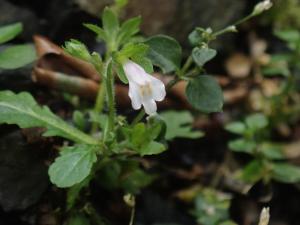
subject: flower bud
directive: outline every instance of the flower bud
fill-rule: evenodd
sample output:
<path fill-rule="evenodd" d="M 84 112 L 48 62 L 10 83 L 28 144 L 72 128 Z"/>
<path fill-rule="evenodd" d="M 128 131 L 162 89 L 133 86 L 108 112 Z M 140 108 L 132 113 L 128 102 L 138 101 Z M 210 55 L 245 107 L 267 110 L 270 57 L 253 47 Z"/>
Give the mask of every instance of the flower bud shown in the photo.
<path fill-rule="evenodd" d="M 261 212 L 260 217 L 259 224 L 257 225 L 268 225 L 269 223 L 270 215 L 269 211 L 269 207 L 265 208 L 263 208 Z"/>
<path fill-rule="evenodd" d="M 273 3 L 269 0 L 265 0 L 261 2 L 260 2 L 255 6 L 253 11 L 252 14 L 253 15 L 258 15 L 265 11 L 270 9 L 273 5 Z"/>

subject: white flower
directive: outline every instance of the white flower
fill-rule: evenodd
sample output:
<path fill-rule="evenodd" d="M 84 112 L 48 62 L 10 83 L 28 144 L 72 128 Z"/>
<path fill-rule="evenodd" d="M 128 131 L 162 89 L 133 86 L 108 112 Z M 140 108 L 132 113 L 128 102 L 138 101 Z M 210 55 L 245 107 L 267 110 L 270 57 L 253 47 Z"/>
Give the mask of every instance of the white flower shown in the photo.
<path fill-rule="evenodd" d="M 128 60 L 123 66 L 126 75 L 129 82 L 129 96 L 131 100 L 132 106 L 135 110 L 139 110 L 143 104 L 145 111 L 148 115 L 152 115 L 156 113 L 157 109 L 156 102 L 154 101 L 162 101 L 166 95 L 165 86 L 163 82 L 147 73 L 145 71 L 142 67 L 132 61 Z"/>
<path fill-rule="evenodd" d="M 256 15 L 260 14 L 264 11 L 269 10 L 273 5 L 273 3 L 269 0 L 265 0 L 263 1 L 258 3 L 254 8 L 253 15 Z"/>

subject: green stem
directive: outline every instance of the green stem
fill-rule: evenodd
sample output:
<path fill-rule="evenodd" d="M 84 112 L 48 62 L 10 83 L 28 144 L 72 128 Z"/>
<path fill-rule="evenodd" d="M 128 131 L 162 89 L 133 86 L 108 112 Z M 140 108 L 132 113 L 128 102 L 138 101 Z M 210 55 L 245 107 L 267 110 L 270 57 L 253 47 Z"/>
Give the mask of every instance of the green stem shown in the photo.
<path fill-rule="evenodd" d="M 225 33 L 232 32 L 233 32 L 231 28 L 230 30 L 230 27 L 235 26 L 237 26 L 241 24 L 255 16 L 256 15 L 250 14 L 249 15 L 239 20 L 231 26 L 229 27 L 227 27 L 218 31 L 213 34 L 213 38 L 215 38 Z"/>
<path fill-rule="evenodd" d="M 100 86 L 99 87 L 99 88 L 95 104 L 94 108 L 94 112 L 97 114 L 100 114 L 102 112 L 104 104 L 105 95 L 105 91 L 106 87 L 105 86 L 105 82 L 102 81 Z M 92 125 L 91 133 L 95 133 L 97 131 L 98 127 L 99 124 L 96 122 L 95 121 Z"/>
<path fill-rule="evenodd" d="M 108 60 L 106 67 L 106 87 L 108 106 L 109 112 L 108 125 L 106 133 L 108 134 L 114 130 L 115 118 L 115 114 L 116 112 L 115 107 L 115 103 L 114 84 L 114 77 L 112 72 L 111 61 L 112 60 Z"/>
<path fill-rule="evenodd" d="M 187 71 L 192 64 L 193 63 L 193 59 L 191 55 L 190 55 L 183 66 L 179 73 L 180 74 L 176 74 L 180 77 L 182 77 Z"/>

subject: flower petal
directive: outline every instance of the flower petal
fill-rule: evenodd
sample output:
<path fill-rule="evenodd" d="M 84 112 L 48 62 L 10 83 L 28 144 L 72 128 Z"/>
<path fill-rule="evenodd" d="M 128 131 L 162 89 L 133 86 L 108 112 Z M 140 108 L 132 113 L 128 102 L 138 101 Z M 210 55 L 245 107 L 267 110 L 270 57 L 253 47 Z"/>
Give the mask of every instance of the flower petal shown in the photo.
<path fill-rule="evenodd" d="M 157 109 L 157 107 L 155 101 L 152 99 L 147 99 L 149 100 L 145 101 L 142 103 L 144 107 L 145 111 L 148 115 L 152 115 L 156 113 Z"/>
<path fill-rule="evenodd" d="M 165 86 L 163 82 L 160 80 L 150 75 L 151 85 L 152 91 L 152 95 L 153 99 L 157 101 L 161 101 L 165 98 L 166 94 Z"/>
<path fill-rule="evenodd" d="M 138 88 L 140 88 L 134 83 L 129 83 L 129 92 L 128 94 L 131 100 L 132 107 L 136 110 L 140 109 L 142 104 L 141 98 L 139 92 Z"/>
<path fill-rule="evenodd" d="M 147 81 L 149 81 L 148 77 L 145 74 L 145 72 L 143 68 L 139 65 L 130 60 L 128 60 L 123 66 L 124 71 L 129 81 L 134 82 L 140 85 L 144 85 Z"/>

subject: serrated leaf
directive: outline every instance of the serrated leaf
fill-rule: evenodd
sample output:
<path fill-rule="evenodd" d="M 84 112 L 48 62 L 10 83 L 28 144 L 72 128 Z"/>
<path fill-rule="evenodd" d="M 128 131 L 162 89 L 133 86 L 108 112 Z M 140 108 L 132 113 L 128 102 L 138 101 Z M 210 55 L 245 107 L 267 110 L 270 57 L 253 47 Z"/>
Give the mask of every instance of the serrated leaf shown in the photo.
<path fill-rule="evenodd" d="M 118 37 L 118 43 L 122 45 L 123 44 L 129 41 L 132 36 L 139 32 L 139 28 L 141 21 L 141 17 L 139 16 L 137 17 L 136 17 L 129 19 L 123 23 L 120 29 Z"/>
<path fill-rule="evenodd" d="M 166 124 L 166 134 L 165 136 L 166 140 L 171 140 L 177 137 L 184 138 L 189 138 L 193 139 L 202 137 L 204 135 L 202 132 L 198 131 L 194 131 L 192 130 L 192 126 L 193 118 L 190 112 L 186 111 L 179 111 L 181 112 L 173 111 L 168 111 L 160 114 L 161 116 L 164 120 Z"/>
<path fill-rule="evenodd" d="M 181 47 L 178 42 L 174 39 L 170 37 L 163 35 L 158 35 L 150 38 L 145 41 L 146 44 L 149 45 L 150 49 L 148 54 L 148 58 L 151 59 L 153 64 L 161 68 L 164 74 L 165 73 L 169 73 L 176 70 L 180 68 L 182 54 L 182 50 Z"/>
<path fill-rule="evenodd" d="M 91 56 L 86 46 L 81 42 L 77 40 L 73 39 L 69 40 L 71 41 L 66 41 L 65 44 L 64 50 L 71 55 L 78 58 L 88 62 L 91 61 Z"/>
<path fill-rule="evenodd" d="M 117 33 L 119 29 L 119 22 L 117 17 L 113 11 L 107 7 L 106 7 L 103 12 L 102 17 L 103 28 L 107 35 L 113 35 Z"/>
<path fill-rule="evenodd" d="M 44 106 L 42 107 L 38 105 L 32 96 L 28 93 L 24 92 L 17 94 L 10 91 L 0 91 L 0 123 L 15 124 L 22 128 L 37 127 L 42 127 L 48 130 L 43 134 L 46 136 L 60 136 L 76 142 L 89 144 L 96 145 L 97 141 L 76 128 L 69 125 L 57 116 L 50 111 L 48 107 Z"/>
<path fill-rule="evenodd" d="M 158 154 L 166 150 L 165 146 L 159 142 L 155 141 L 157 137 L 158 137 L 160 133 L 162 128 L 162 124 L 153 121 L 148 123 L 147 126 L 143 123 L 138 123 L 132 127 L 124 128 L 123 127 L 123 131 L 125 135 L 128 139 L 128 147 L 143 156 L 143 155 L 147 155 Z"/>
<path fill-rule="evenodd" d="M 108 41 L 108 37 L 104 30 L 100 27 L 96 25 L 92 24 L 82 24 L 90 30 L 97 34 L 97 37 L 107 42 Z"/>
<path fill-rule="evenodd" d="M 233 133 L 238 134 L 243 134 L 245 132 L 246 128 L 245 124 L 241 122 L 234 122 L 227 124 L 225 127 L 226 130 Z"/>
<path fill-rule="evenodd" d="M 125 45 L 118 54 L 118 56 L 123 62 L 122 58 L 123 59 L 134 57 L 143 57 L 148 53 L 149 47 L 146 45 L 142 43 L 130 43 L 126 45 Z"/>
<path fill-rule="evenodd" d="M 218 112 L 222 111 L 223 103 L 223 96 L 222 91 L 219 85 L 215 79 L 211 76 L 206 75 L 202 75 L 188 82 L 188 84 L 186 88 L 186 92 L 187 98 L 190 104 L 197 109 L 205 113 Z"/>
<path fill-rule="evenodd" d="M 16 45 L 12 47 L 9 47 L 4 50 L 0 52 L 0 68 L 7 69 L 14 69 L 22 67 L 36 60 L 36 52 L 34 46 L 30 44 L 26 44 L 22 45 Z"/>
<path fill-rule="evenodd" d="M 19 34 L 22 32 L 23 27 L 21 23 L 15 23 L 10 25 L 2 26 L 0 28 L 0 44 L 2 44 L 13 39 L 14 38 Z"/>
<path fill-rule="evenodd" d="M 62 150 L 61 156 L 57 157 L 54 162 L 49 168 L 49 174 L 51 182 L 62 188 L 69 187 L 79 183 L 85 179 L 90 173 L 93 165 L 97 160 L 96 153 L 94 150 L 95 146 L 87 145 L 77 145 L 79 146 L 68 147 Z"/>
<path fill-rule="evenodd" d="M 217 53 L 216 50 L 208 48 L 207 47 L 203 48 L 195 47 L 192 52 L 192 57 L 194 61 L 199 67 L 203 67 L 203 65 L 215 57 Z"/>
<path fill-rule="evenodd" d="M 273 178 L 278 181 L 286 183 L 293 183 L 300 182 L 300 167 L 295 166 L 287 163 L 274 163 L 272 169 L 273 167 Z"/>

